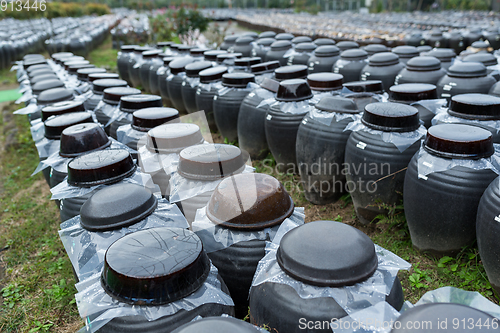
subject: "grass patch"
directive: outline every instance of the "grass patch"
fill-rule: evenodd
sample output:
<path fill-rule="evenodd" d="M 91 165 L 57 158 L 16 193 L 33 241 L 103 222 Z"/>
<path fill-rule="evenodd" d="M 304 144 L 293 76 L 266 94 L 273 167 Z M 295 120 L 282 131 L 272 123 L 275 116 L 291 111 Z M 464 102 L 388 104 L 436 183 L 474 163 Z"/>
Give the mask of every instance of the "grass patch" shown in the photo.
<path fill-rule="evenodd" d="M 4 87 L 8 87 L 13 85 L 17 85 L 17 80 L 16 71 L 10 71 L 11 66 L 8 66 L 7 68 L 0 70 L 0 79 L 1 77 L 0 84 L 0 89 L 3 91 Z"/>
<path fill-rule="evenodd" d="M 110 72 L 117 72 L 117 65 L 116 63 L 118 50 L 112 49 L 112 39 L 110 34 L 101 45 L 97 48 L 90 52 L 86 58 L 88 60 L 97 67 L 105 68 Z"/>

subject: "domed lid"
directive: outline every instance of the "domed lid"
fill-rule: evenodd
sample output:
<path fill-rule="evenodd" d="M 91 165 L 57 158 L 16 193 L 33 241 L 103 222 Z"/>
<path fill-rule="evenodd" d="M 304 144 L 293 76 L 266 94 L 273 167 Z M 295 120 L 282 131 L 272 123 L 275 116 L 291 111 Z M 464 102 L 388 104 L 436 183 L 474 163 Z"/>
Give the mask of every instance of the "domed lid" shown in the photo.
<path fill-rule="evenodd" d="M 77 75 L 77 71 L 80 69 L 89 68 L 95 68 L 95 65 L 91 64 L 75 64 L 68 67 L 68 73 L 73 75 Z"/>
<path fill-rule="evenodd" d="M 255 39 L 250 36 L 240 36 L 242 37 L 238 37 L 235 42 L 235 45 L 241 46 L 244 45 L 250 45 L 250 43 L 254 41 L 254 40 Z"/>
<path fill-rule="evenodd" d="M 28 76 L 31 78 L 42 75 L 53 74 L 54 74 L 54 71 L 52 69 L 48 68 L 40 68 L 42 69 L 38 69 L 31 72 L 28 72 Z"/>
<path fill-rule="evenodd" d="M 190 55 L 194 57 L 199 57 L 204 56 L 204 53 L 210 49 L 205 48 L 197 47 L 199 48 L 194 48 L 190 50 Z"/>
<path fill-rule="evenodd" d="M 414 57 L 419 56 L 419 52 L 417 48 L 414 46 L 404 45 L 402 46 L 398 46 L 392 49 L 392 52 L 396 54 L 401 58 L 410 58 Z"/>
<path fill-rule="evenodd" d="M 385 103 L 373 103 L 365 106 L 365 111 L 362 118 L 362 123 L 371 128 L 382 131 L 391 132 L 409 132 L 418 129 L 420 126 L 418 111 L 415 107 L 399 103 L 394 103 L 389 102 Z"/>
<path fill-rule="evenodd" d="M 322 111 L 329 112 L 345 113 L 352 114 L 356 114 L 361 112 L 357 107 L 356 103 L 351 99 L 338 96 L 324 96 L 315 106 L 315 108 Z"/>
<path fill-rule="evenodd" d="M 408 61 L 406 66 L 409 71 L 432 71 L 439 70 L 441 67 L 441 61 L 438 59 L 434 57 L 430 56 L 418 56 L 408 60 Z"/>
<path fill-rule="evenodd" d="M 100 79 L 93 81 L 93 92 L 96 94 L 102 95 L 103 94 L 105 89 L 113 87 L 127 87 L 127 82 L 123 80 L 117 79 Z"/>
<path fill-rule="evenodd" d="M 379 67 L 384 66 L 390 66 L 395 65 L 399 63 L 399 57 L 396 53 L 390 52 L 380 52 L 382 53 L 377 53 L 369 57 L 369 65 L 371 66 L 375 66 Z"/>
<path fill-rule="evenodd" d="M 179 46 L 182 44 L 173 43 L 171 44 L 170 44 L 169 48 L 175 51 L 177 51 Z"/>
<path fill-rule="evenodd" d="M 73 53 L 69 52 L 57 52 L 59 53 L 54 53 L 50 56 L 54 59 L 57 59 L 66 57 L 70 57 L 74 55 Z"/>
<path fill-rule="evenodd" d="M 491 132 L 480 127 L 471 125 L 470 124 L 441 124 L 430 127 L 427 132 L 427 135 L 424 141 L 424 147 L 428 152 L 440 157 L 449 158 L 472 159 L 478 159 L 491 156 L 494 152 L 492 136 Z"/>
<path fill-rule="evenodd" d="M 26 69 L 32 66 L 40 64 L 45 64 L 47 63 L 46 59 L 34 58 L 36 59 L 31 59 L 24 61 L 23 62 L 23 67 Z"/>
<path fill-rule="evenodd" d="M 230 87 L 245 88 L 249 82 L 255 82 L 255 75 L 250 73 L 225 73 L 227 74 L 223 74 L 222 83 L 225 86 Z"/>
<path fill-rule="evenodd" d="M 99 124 L 90 122 L 86 123 L 82 123 L 65 128 L 62 132 L 60 140 L 60 147 L 59 154 L 63 157 L 74 157 L 82 154 L 83 153 L 105 148 L 110 146 L 111 142 L 104 130 Z"/>
<path fill-rule="evenodd" d="M 270 78 L 266 78 L 261 82 L 260 87 L 268 90 L 272 92 L 277 93 L 277 92 L 279 88 L 279 81 L 274 80 Z"/>
<path fill-rule="evenodd" d="M 190 146 L 201 144 L 204 140 L 199 127 L 195 124 L 183 123 L 169 123 L 151 129 L 147 134 L 147 148 L 151 151 L 158 153 L 171 153 L 178 152 L 183 149 Z"/>
<path fill-rule="evenodd" d="M 493 66 L 498 64 L 497 58 L 492 54 L 490 53 L 475 53 L 477 54 L 472 54 L 467 56 L 462 60 L 465 62 L 479 62 L 486 66 Z"/>
<path fill-rule="evenodd" d="M 341 41 L 336 44 L 336 46 L 342 51 L 344 51 L 350 49 L 355 49 L 359 48 L 359 44 L 357 42 L 351 41 Z"/>
<path fill-rule="evenodd" d="M 417 48 L 418 52 L 422 55 L 423 52 L 428 52 L 432 50 L 432 47 L 428 45 L 419 45 L 421 46 L 417 46 Z"/>
<path fill-rule="evenodd" d="M 153 47 L 145 46 L 137 46 L 134 48 L 134 52 L 139 53 L 137 54 L 142 54 L 142 52 L 149 50 L 153 49 L 151 48 Z"/>
<path fill-rule="evenodd" d="M 157 207 L 157 199 L 149 190 L 138 184 L 122 183 L 124 184 L 115 184 L 99 190 L 90 197 L 82 206 L 80 210 L 81 221 L 80 223 L 83 228 L 90 231 L 106 231 L 126 227 L 134 224 L 144 219 L 155 211 Z"/>
<path fill-rule="evenodd" d="M 186 229 L 169 227 L 161 227 L 144 230 L 131 233 L 117 240 L 107 249 L 104 259 L 104 266 L 101 277 L 101 285 L 108 294 L 119 301 L 135 305 L 160 305 L 170 303 L 182 299 L 199 289 L 205 282 L 210 272 L 210 261 L 203 248 L 203 244 L 196 234 Z"/>
<path fill-rule="evenodd" d="M 235 66 L 239 66 L 248 67 L 258 64 L 261 62 L 261 58 L 259 57 L 242 57 L 244 58 L 239 58 L 234 61 Z"/>
<path fill-rule="evenodd" d="M 29 67 L 26 71 L 28 74 L 33 72 L 34 71 L 42 69 L 47 70 L 45 69 L 51 70 L 51 67 L 47 64 L 39 64 L 41 65 L 36 65 Z"/>
<path fill-rule="evenodd" d="M 276 36 L 276 32 L 272 31 L 265 31 L 261 33 L 258 36 L 259 39 L 268 38 L 274 38 Z"/>
<path fill-rule="evenodd" d="M 169 57 L 164 57 L 162 58 L 163 62 L 163 63 L 165 66 L 169 66 L 170 63 L 178 57 L 171 56 L 167 56 Z"/>
<path fill-rule="evenodd" d="M 45 90 L 40 93 L 37 98 L 37 104 L 40 105 L 46 105 L 55 103 L 63 101 L 72 100 L 74 97 L 72 92 L 71 91 L 64 88 L 55 88 L 51 89 Z"/>
<path fill-rule="evenodd" d="M 267 47 L 272 45 L 276 40 L 277 39 L 271 38 L 261 38 L 256 41 L 257 44 L 263 46 L 267 46 Z"/>
<path fill-rule="evenodd" d="M 244 170 L 246 161 L 248 160 L 248 153 L 244 152 L 235 146 L 223 144 L 203 144 L 185 148 L 180 152 L 179 157 L 178 173 L 185 178 L 204 180 L 214 180 L 240 173 Z"/>
<path fill-rule="evenodd" d="M 307 78 L 308 72 L 308 67 L 305 65 L 292 65 L 290 66 L 284 66 L 276 69 L 275 72 L 275 78 L 276 80 L 281 81 L 291 79 L 303 79 Z"/>
<path fill-rule="evenodd" d="M 339 287 L 351 285 L 365 280 L 375 273 L 378 266 L 378 260 L 373 243 L 369 237 L 358 229 L 343 223 L 331 221 L 315 221 L 300 226 L 290 231 L 283 236 L 276 255 L 278 264 L 284 272 L 293 278 L 307 284 L 324 287 Z"/>
<path fill-rule="evenodd" d="M 330 45 L 335 45 L 336 43 L 333 39 L 327 38 L 317 38 L 319 39 L 315 39 L 314 42 L 317 46 Z"/>
<path fill-rule="evenodd" d="M 64 68 L 67 70 L 69 70 L 71 66 L 76 66 L 87 65 L 91 63 L 87 60 L 76 60 L 74 61 L 68 61 L 64 62 Z M 76 69 L 75 72 L 76 74 Z"/>
<path fill-rule="evenodd" d="M 90 187 L 103 184 L 112 184 L 132 175 L 136 171 L 136 166 L 129 152 L 123 149 L 106 149 L 104 150 L 99 150 L 85 154 L 76 157 L 68 163 L 68 175 L 67 182 L 71 185 L 81 187 Z"/>
<path fill-rule="evenodd" d="M 254 74 L 260 74 L 268 72 L 271 72 L 280 67 L 280 63 L 276 60 L 277 61 L 270 61 L 253 65 L 251 67 L 251 72 Z"/>
<path fill-rule="evenodd" d="M 38 82 L 32 86 L 32 91 L 34 95 L 38 95 L 43 91 L 55 88 L 60 88 L 64 87 L 64 83 L 58 79 L 48 79 L 50 80 L 46 80 Z"/>
<path fill-rule="evenodd" d="M 280 33 L 274 36 L 276 37 L 274 37 L 277 41 L 281 40 L 285 40 L 290 41 L 295 37 L 293 34 L 289 33 Z"/>
<path fill-rule="evenodd" d="M 349 49 L 342 52 L 340 55 L 341 58 L 347 60 L 353 61 L 357 61 L 367 59 L 368 55 L 368 54 L 365 50 L 357 48 L 352 48 L 354 49 Z"/>
<path fill-rule="evenodd" d="M 378 80 L 369 80 L 365 81 L 355 81 L 347 83 L 344 83 L 343 86 L 353 92 L 358 93 L 371 93 L 380 94 L 384 92 L 383 86 L 382 85 L 382 81 Z"/>
<path fill-rule="evenodd" d="M 120 51 L 126 52 L 130 52 L 134 51 L 137 46 L 138 45 L 122 45 L 120 49 L 122 50 Z"/>
<path fill-rule="evenodd" d="M 340 53 L 340 49 L 335 45 L 324 45 L 317 47 L 314 52 L 315 56 L 320 57 L 331 57 L 338 56 Z"/>
<path fill-rule="evenodd" d="M 207 205 L 206 212 L 208 218 L 215 224 L 229 228 L 251 230 L 260 230 L 280 224 L 293 213 L 294 203 L 284 187 L 278 180 L 271 176 L 260 173 L 248 173 L 246 174 L 238 174 L 224 179 L 217 187 L 214 191 Z"/>
<path fill-rule="evenodd" d="M 120 111 L 130 113 L 132 113 L 137 110 L 146 108 L 157 107 L 161 107 L 163 106 L 161 97 L 156 95 L 138 94 L 134 94 L 132 95 L 122 96 L 119 103 L 120 107 Z"/>
<path fill-rule="evenodd" d="M 370 44 L 362 48 L 369 54 L 367 55 L 372 55 L 378 53 L 385 52 L 389 52 L 389 48 L 386 46 L 382 44 Z"/>
<path fill-rule="evenodd" d="M 449 114 L 460 118 L 479 120 L 496 120 L 500 119 L 500 98 L 492 95 L 470 93 L 472 94 L 463 94 L 452 96 L 448 112 Z"/>
<path fill-rule="evenodd" d="M 274 51 L 278 51 L 287 50 L 291 48 L 292 48 L 292 43 L 288 40 L 277 40 L 271 44 L 271 50 Z"/>
<path fill-rule="evenodd" d="M 132 95 L 137 95 L 141 93 L 142 92 L 138 89 L 129 87 L 114 87 L 110 88 L 106 88 L 104 92 L 103 101 L 108 104 L 114 105 L 118 105 L 122 97 Z"/>
<path fill-rule="evenodd" d="M 163 51 L 159 50 L 150 50 L 142 52 L 143 59 L 151 59 L 157 57 Z"/>
<path fill-rule="evenodd" d="M 37 59 L 45 59 L 43 55 L 41 54 L 27 54 L 23 56 L 23 60 Z"/>
<path fill-rule="evenodd" d="M 204 52 L 204 56 L 205 60 L 210 61 L 215 61 L 217 60 L 217 56 L 219 55 L 228 53 L 227 51 L 221 50 L 209 50 L 211 51 L 206 51 Z"/>
<path fill-rule="evenodd" d="M 215 66 L 217 67 L 209 68 L 199 72 L 200 82 L 203 83 L 207 83 L 217 81 L 221 81 L 224 74 L 228 72 L 228 68 L 224 66 Z"/>
<path fill-rule="evenodd" d="M 306 80 L 300 79 L 293 79 L 281 81 L 278 90 L 276 100 L 285 102 L 300 101 L 306 100 L 312 98 L 312 92 L 310 87 Z"/>
<path fill-rule="evenodd" d="M 146 132 L 153 128 L 154 128 L 163 124 L 179 118 L 179 113 L 177 109 L 166 107 L 151 107 L 149 108 L 145 108 L 138 110 L 133 113 L 133 117 L 132 128 L 139 131 Z"/>
<path fill-rule="evenodd" d="M 469 78 L 476 77 L 482 77 L 487 75 L 487 70 L 485 66 L 481 63 L 477 62 L 459 62 L 461 63 L 456 63 L 451 66 L 448 70 L 447 75 L 453 77 Z"/>
<path fill-rule="evenodd" d="M 317 47 L 317 45 L 311 42 L 303 42 L 301 43 L 296 45 L 295 47 L 295 51 L 298 52 L 313 52 Z"/>
<path fill-rule="evenodd" d="M 242 53 L 224 53 L 226 54 L 221 54 L 217 55 L 217 62 L 218 64 L 222 64 L 225 60 L 232 59 L 240 58 L 242 57 Z"/>
<path fill-rule="evenodd" d="M 456 54 L 454 49 L 446 48 L 435 48 L 437 49 L 433 49 L 426 54 L 427 56 L 431 56 L 435 57 L 441 61 L 442 62 L 451 62 L 451 61 L 455 56 L 456 58 Z"/>
<path fill-rule="evenodd" d="M 82 81 L 88 81 L 88 78 L 89 74 L 96 73 L 105 73 L 106 71 L 106 69 L 93 67 L 94 68 L 82 68 L 77 70 L 77 78 Z"/>
<path fill-rule="evenodd" d="M 169 66 L 171 73 L 175 75 L 185 71 L 185 66 L 193 62 L 194 60 L 195 59 L 189 56 L 187 56 L 183 57 L 177 58 L 171 61 L 168 66 Z"/>
<path fill-rule="evenodd" d="M 321 91 L 330 91 L 342 89 L 343 75 L 326 72 L 322 73 L 315 73 L 307 75 L 307 82 L 312 90 Z"/>
<path fill-rule="evenodd" d="M 185 66 L 186 76 L 191 77 L 199 77 L 199 73 L 203 70 L 207 69 L 211 67 L 212 67 L 212 63 L 209 61 L 195 61 L 197 62 L 190 63 Z"/>
<path fill-rule="evenodd" d="M 104 79 L 119 79 L 119 75 L 116 73 L 92 73 L 88 75 L 88 81 L 92 83 L 97 80 Z"/>
<path fill-rule="evenodd" d="M 484 41 L 476 41 L 471 44 L 471 45 L 473 48 L 484 49 L 486 49 L 490 47 L 490 45 Z"/>
<path fill-rule="evenodd" d="M 91 122 L 93 123 L 92 114 L 88 112 L 73 112 L 71 113 L 63 114 L 47 120 L 44 123 L 45 137 L 49 139 L 56 140 L 60 140 L 61 135 L 64 129 L 65 129 L 76 124 Z"/>
<path fill-rule="evenodd" d="M 292 43 L 298 45 L 296 44 L 305 43 L 312 43 L 312 39 L 310 37 L 306 36 L 300 36 L 293 38 L 291 41 Z"/>
<path fill-rule="evenodd" d="M 85 58 L 82 56 L 72 56 L 70 57 L 60 58 L 62 65 L 66 66 L 65 65 L 66 63 L 76 61 L 85 61 Z"/>
<path fill-rule="evenodd" d="M 169 47 L 173 44 L 175 43 L 171 41 L 165 41 L 163 42 L 157 42 L 156 46 L 159 48 Z"/>
<path fill-rule="evenodd" d="M 45 74 L 41 75 L 37 75 L 37 76 L 31 78 L 30 81 L 31 86 L 32 86 L 39 82 L 47 80 L 59 80 L 59 79 L 56 74 Z"/>
<path fill-rule="evenodd" d="M 224 37 L 224 42 L 228 44 L 234 44 L 236 41 L 240 36 L 238 35 L 231 35 Z"/>
<path fill-rule="evenodd" d="M 497 332 L 499 328 L 488 325 L 477 329 L 475 325 L 470 326 L 462 325 L 464 323 L 484 323 L 497 322 L 496 318 L 486 313 L 466 305 L 450 303 L 430 303 L 416 306 L 405 311 L 394 323 L 392 327 L 391 333 L 414 332 L 419 330 L 415 330 L 405 329 L 415 323 L 421 323 L 420 328 L 425 324 L 426 329 L 418 329 L 427 333 L 447 333 L 483 332 Z M 448 324 L 444 325 L 445 321 Z"/>
<path fill-rule="evenodd" d="M 250 37 L 254 40 L 258 39 L 259 34 L 257 32 L 249 31 L 244 33 L 240 36 Z"/>
<path fill-rule="evenodd" d="M 201 332 L 208 333 L 257 333 L 256 327 L 242 320 L 237 319 L 232 317 L 207 317 L 202 319 L 190 322 L 172 331 L 172 333 L 197 333 Z"/>
<path fill-rule="evenodd" d="M 436 86 L 431 84 L 413 83 L 404 84 L 396 85 L 390 87 L 390 98 L 392 101 L 403 102 L 416 102 L 421 100 L 436 99 L 438 98 L 437 93 Z"/>
<path fill-rule="evenodd" d="M 83 101 L 65 101 L 56 103 L 46 106 L 41 109 L 41 115 L 42 121 L 46 121 L 49 117 L 74 112 L 85 111 L 84 105 Z"/>

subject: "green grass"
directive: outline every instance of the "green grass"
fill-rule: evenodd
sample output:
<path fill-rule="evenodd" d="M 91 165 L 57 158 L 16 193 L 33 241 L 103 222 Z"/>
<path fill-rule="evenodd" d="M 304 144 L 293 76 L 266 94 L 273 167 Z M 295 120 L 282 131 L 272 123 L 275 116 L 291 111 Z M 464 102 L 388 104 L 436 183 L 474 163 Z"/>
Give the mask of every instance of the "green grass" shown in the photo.
<path fill-rule="evenodd" d="M 2 70 L 0 70 L 0 90 L 2 86 L 7 86 L 17 84 L 17 82 L 16 71 L 10 71 L 11 66 L 7 66 L 9 67 Z"/>
<path fill-rule="evenodd" d="M 97 48 L 90 52 L 86 58 L 88 60 L 97 67 L 105 68 L 111 72 L 117 72 L 117 67 L 116 63 L 118 50 L 112 49 L 112 40 L 110 34 L 105 40 L 101 46 Z"/>

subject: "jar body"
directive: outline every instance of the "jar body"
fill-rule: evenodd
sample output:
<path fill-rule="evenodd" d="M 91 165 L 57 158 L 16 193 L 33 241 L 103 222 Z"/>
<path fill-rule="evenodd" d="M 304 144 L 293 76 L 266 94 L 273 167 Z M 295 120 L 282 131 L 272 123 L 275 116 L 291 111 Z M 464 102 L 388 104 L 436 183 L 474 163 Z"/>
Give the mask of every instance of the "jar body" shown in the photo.
<path fill-rule="evenodd" d="M 182 89 L 183 77 L 179 75 L 174 75 L 172 79 L 167 81 L 167 86 L 169 98 L 174 107 L 174 108 L 178 110 L 180 114 L 187 114 L 186 110 L 182 96 Z"/>
<path fill-rule="evenodd" d="M 394 82 L 397 86 L 398 84 L 413 83 L 420 83 L 431 84 L 436 85 L 438 82 L 446 73 L 444 69 L 441 69 L 433 71 L 410 71 L 405 67 L 396 77 Z"/>
<path fill-rule="evenodd" d="M 233 50 L 234 53 L 242 53 L 242 57 L 251 57 L 252 55 L 252 48 L 253 48 L 251 44 L 247 44 L 245 45 L 234 45 Z"/>
<path fill-rule="evenodd" d="M 190 225 L 195 220 L 196 212 L 199 209 L 205 207 L 208 203 L 212 195 L 213 191 L 207 191 L 209 192 L 204 192 L 197 195 L 193 197 L 182 200 L 178 206 L 179 206 Z"/>
<path fill-rule="evenodd" d="M 361 81 L 374 80 L 381 80 L 385 91 L 389 91 L 389 89 L 394 83 L 396 77 L 399 73 L 405 66 L 402 62 L 397 64 L 388 66 L 372 66 L 368 64 L 363 69 L 361 73 Z"/>
<path fill-rule="evenodd" d="M 252 92 L 244 98 L 241 104 L 238 119 L 238 136 L 239 146 L 250 154 L 251 159 L 261 159 L 266 157 L 269 151 L 266 138 L 265 127 L 265 123 L 268 107 L 267 105 L 259 108 L 256 107 L 263 101 L 263 98 L 259 97 L 256 93 Z"/>
<path fill-rule="evenodd" d="M 89 198 L 96 192 L 92 190 L 92 192 L 83 196 L 78 197 L 66 198 L 61 200 L 60 211 L 60 217 L 62 223 L 80 214 L 80 210 L 82 206 L 87 200 Z"/>
<path fill-rule="evenodd" d="M 301 52 L 303 53 L 293 54 L 289 57 L 288 56 L 287 65 L 307 65 L 309 64 L 310 54 L 309 54 L 305 52 Z"/>
<path fill-rule="evenodd" d="M 340 58 L 339 56 L 323 57 L 319 57 L 315 55 L 314 55 L 309 58 L 309 74 L 323 72 L 332 72 L 332 69 L 336 61 Z"/>
<path fill-rule="evenodd" d="M 159 82 L 157 72 L 159 68 L 163 65 L 161 61 L 158 59 L 153 59 L 149 69 L 149 87 L 151 94 L 157 95 L 161 95 L 160 94 Z"/>
<path fill-rule="evenodd" d="M 213 100 L 218 90 L 217 88 L 212 86 L 209 91 L 200 87 L 197 88 L 195 98 L 197 110 L 204 110 L 205 114 L 208 124 L 210 128 L 213 132 L 217 131 L 217 125 L 216 127 L 213 111 Z"/>
<path fill-rule="evenodd" d="M 141 65 L 143 60 L 142 58 L 142 54 L 134 54 L 134 56 L 129 58 L 128 69 L 130 79 L 132 87 L 137 87 L 141 85 L 140 69 L 140 65 Z"/>
<path fill-rule="evenodd" d="M 222 95 L 218 94 L 214 96 L 213 105 L 214 118 L 218 129 L 222 136 L 222 137 L 227 138 L 228 142 L 233 142 L 239 139 L 237 130 L 238 126 L 238 118 L 240 107 L 242 102 L 249 92 L 247 89 L 240 89 L 234 88 Z"/>
<path fill-rule="evenodd" d="M 97 94 L 93 93 L 88 99 L 84 101 L 84 107 L 86 111 L 94 111 L 95 107 L 96 108 L 100 101 L 102 101 L 103 95 L 101 94 Z"/>
<path fill-rule="evenodd" d="M 197 86 L 196 84 L 193 88 L 187 81 L 182 82 L 181 92 L 183 101 L 186 109 L 188 113 L 193 113 L 198 111 L 201 109 L 198 109 L 196 102 L 196 96 Z"/>
<path fill-rule="evenodd" d="M 440 79 L 436 86 L 439 98 L 445 98 L 449 101 L 453 95 L 454 96 L 460 94 L 473 93 L 477 93 L 488 94 L 489 90 L 497 81 L 491 76 L 487 75 L 487 76 L 472 78 L 467 78 L 451 77 L 446 75 Z"/>
<path fill-rule="evenodd" d="M 171 101 L 170 100 L 170 96 L 168 90 L 167 82 L 167 78 L 170 74 L 170 72 L 168 68 L 164 66 L 162 67 L 161 67 L 157 70 L 158 88 L 164 105 L 168 106 L 172 105 Z"/>
<path fill-rule="evenodd" d="M 281 67 L 282 66 L 286 66 L 287 64 L 288 58 L 283 58 L 284 54 L 289 50 L 269 50 L 266 54 L 265 60 L 266 62 L 271 61 L 279 61 Z"/>
<path fill-rule="evenodd" d="M 367 62 L 366 60 L 354 61 L 349 61 L 341 59 L 337 60 L 332 69 L 333 73 L 342 74 L 343 76 L 343 83 L 358 81 L 360 80 L 362 70 L 366 66 Z"/>
<path fill-rule="evenodd" d="M 113 139 L 117 140 L 117 129 L 121 126 L 125 125 L 130 124 L 133 122 L 125 117 L 124 118 L 117 120 L 114 121 L 110 124 L 109 129 L 109 134 Z M 129 115 L 132 116 L 132 114 Z"/>
<path fill-rule="evenodd" d="M 152 62 L 152 59 L 146 59 L 148 60 L 144 60 L 139 69 L 140 79 L 143 90 L 147 92 L 151 92 L 150 88 L 149 79 L 149 70 L 151 66 Z"/>
<path fill-rule="evenodd" d="M 130 84 L 130 79 L 128 69 L 128 64 L 130 53 L 131 52 L 118 52 L 117 63 L 117 68 L 120 78 L 121 78 L 126 81 Z"/>

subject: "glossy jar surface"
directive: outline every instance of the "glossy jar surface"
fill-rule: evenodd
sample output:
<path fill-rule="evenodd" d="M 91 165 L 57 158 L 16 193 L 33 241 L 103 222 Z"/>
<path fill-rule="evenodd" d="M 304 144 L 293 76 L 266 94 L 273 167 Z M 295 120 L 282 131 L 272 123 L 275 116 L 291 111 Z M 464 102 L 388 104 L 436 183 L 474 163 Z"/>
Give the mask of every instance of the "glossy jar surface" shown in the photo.
<path fill-rule="evenodd" d="M 405 66 L 404 64 L 399 61 L 399 57 L 394 53 L 388 52 L 382 52 L 374 55 L 369 58 L 369 63 L 363 69 L 361 73 L 361 81 L 374 80 L 378 80 L 382 81 L 384 90 L 388 90 L 394 83 L 396 77 L 399 73 Z"/>

